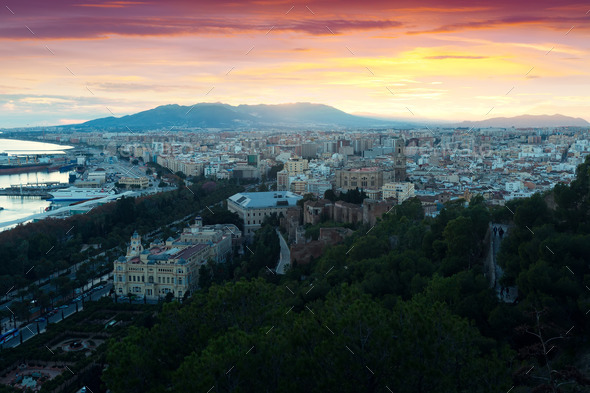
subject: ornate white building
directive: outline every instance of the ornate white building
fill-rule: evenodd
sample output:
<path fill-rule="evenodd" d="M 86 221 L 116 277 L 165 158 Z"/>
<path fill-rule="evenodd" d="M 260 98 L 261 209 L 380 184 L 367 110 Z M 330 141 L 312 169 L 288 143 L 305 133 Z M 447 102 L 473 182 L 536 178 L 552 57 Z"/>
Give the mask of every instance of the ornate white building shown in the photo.
<path fill-rule="evenodd" d="M 172 293 L 177 298 L 182 298 L 186 293 L 198 288 L 199 268 L 210 260 L 219 263 L 225 263 L 232 253 L 232 245 L 238 245 L 241 241 L 241 232 L 234 224 L 225 224 L 210 226 L 202 226 L 201 218 L 197 216 L 196 223 L 185 229 L 178 239 L 170 238 L 164 243 L 152 243 L 146 250 L 142 244 L 141 237 L 136 231 L 132 236 L 126 255 L 119 258 L 114 262 L 114 289 L 117 295 L 135 295 L 149 299 L 157 299 Z"/>

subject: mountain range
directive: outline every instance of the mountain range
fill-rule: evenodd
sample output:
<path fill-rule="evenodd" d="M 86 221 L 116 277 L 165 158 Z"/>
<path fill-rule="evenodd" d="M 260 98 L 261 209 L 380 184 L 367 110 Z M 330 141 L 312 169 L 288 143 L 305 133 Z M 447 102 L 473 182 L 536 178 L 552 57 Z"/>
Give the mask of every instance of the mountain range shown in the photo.
<path fill-rule="evenodd" d="M 333 107 L 321 104 L 302 103 L 271 105 L 241 105 L 235 106 L 219 103 L 200 103 L 193 106 L 182 106 L 174 104 L 161 106 L 134 114 L 121 117 L 106 117 L 71 126 L 70 127 L 126 129 L 127 127 L 137 129 L 153 129 L 171 127 L 187 127 L 229 129 L 260 128 L 288 128 L 295 127 L 322 128 L 326 127 L 337 128 L 345 128 L 400 127 L 407 128 L 417 126 L 404 120 L 387 120 L 351 115 Z"/>
<path fill-rule="evenodd" d="M 240 105 L 236 106 L 220 103 L 201 103 L 191 106 L 181 106 L 176 104 L 159 106 L 155 108 L 122 117 L 106 117 L 64 127 L 73 129 L 86 128 L 124 130 L 138 130 L 168 128 L 191 128 L 241 130 L 245 129 L 294 128 L 320 129 L 325 128 L 407 128 L 423 127 L 425 123 L 435 125 L 435 122 L 422 119 L 411 122 L 405 119 L 391 119 L 353 115 L 324 104 L 301 103 L 270 105 Z M 508 118 L 504 117 L 492 118 L 480 121 L 467 121 L 451 124 L 451 126 L 475 128 L 498 127 L 508 128 L 551 127 L 568 126 L 589 127 L 590 123 L 581 118 L 575 118 L 557 114 L 553 115 L 525 115 Z M 449 128 L 449 123 L 441 124 L 442 128 Z"/>
<path fill-rule="evenodd" d="M 574 126 L 581 127 L 586 127 L 590 126 L 589 122 L 581 118 L 570 117 L 558 114 L 552 115 L 523 115 L 509 118 L 505 117 L 500 117 L 492 118 L 480 121 L 465 121 L 459 124 L 460 127 L 473 127 L 477 128 L 494 127 L 500 127 L 504 128 L 508 127 L 521 128 L 548 127 Z"/>

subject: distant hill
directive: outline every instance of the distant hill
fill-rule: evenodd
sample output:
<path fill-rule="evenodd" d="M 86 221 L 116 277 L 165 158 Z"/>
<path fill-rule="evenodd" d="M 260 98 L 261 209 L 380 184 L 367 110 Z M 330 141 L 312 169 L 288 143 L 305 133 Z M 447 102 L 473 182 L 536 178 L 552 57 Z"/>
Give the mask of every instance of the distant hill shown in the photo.
<path fill-rule="evenodd" d="M 542 127 L 550 127 L 571 126 L 586 127 L 590 126 L 589 122 L 581 118 L 570 117 L 558 114 L 552 115 L 523 115 L 509 118 L 505 117 L 500 117 L 492 118 L 481 121 L 464 121 L 458 125 L 462 127 L 473 127 L 482 128 L 486 127 L 519 128 Z"/>
<path fill-rule="evenodd" d="M 166 105 L 134 114 L 121 117 L 109 117 L 92 120 L 81 124 L 67 126 L 73 128 L 124 129 L 128 127 L 135 129 L 155 129 L 175 126 L 180 127 L 222 128 L 241 128 L 298 127 L 317 128 L 334 127 L 339 128 L 404 127 L 414 126 L 406 121 L 386 120 L 352 115 L 327 105 L 307 103 L 300 103 L 273 105 L 243 105 L 235 106 L 219 103 L 200 103 L 193 106 Z"/>

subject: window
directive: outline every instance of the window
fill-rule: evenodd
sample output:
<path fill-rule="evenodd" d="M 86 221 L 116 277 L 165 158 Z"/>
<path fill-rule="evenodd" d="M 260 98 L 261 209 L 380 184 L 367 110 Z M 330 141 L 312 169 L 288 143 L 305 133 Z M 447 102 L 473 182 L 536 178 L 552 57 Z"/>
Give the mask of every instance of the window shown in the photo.
<path fill-rule="evenodd" d="M 148 281 L 149 283 L 153 283 L 154 281 L 153 276 L 149 276 Z"/>
<path fill-rule="evenodd" d="M 158 277 L 158 283 L 161 283 L 161 277 Z"/>
<path fill-rule="evenodd" d="M 141 281 L 144 282 L 145 276 L 141 276 Z"/>
<path fill-rule="evenodd" d="M 182 285 L 182 278 L 178 278 L 178 284 L 181 285 Z"/>
<path fill-rule="evenodd" d="M 130 274 L 129 276 L 129 281 L 133 280 L 132 279 L 132 277 Z"/>
<path fill-rule="evenodd" d="M 121 282 L 123 282 L 123 278 L 120 274 L 118 277 L 118 281 Z"/>

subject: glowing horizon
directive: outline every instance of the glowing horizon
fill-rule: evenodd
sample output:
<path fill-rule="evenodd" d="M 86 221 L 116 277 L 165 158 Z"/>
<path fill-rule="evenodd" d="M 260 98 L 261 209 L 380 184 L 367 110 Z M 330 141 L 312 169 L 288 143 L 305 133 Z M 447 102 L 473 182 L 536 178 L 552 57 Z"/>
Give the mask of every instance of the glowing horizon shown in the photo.
<path fill-rule="evenodd" d="M 1 10 L 0 45 L 3 55 L 3 72 L 0 78 L 0 128 L 68 124 L 114 115 L 118 117 L 168 104 L 191 105 L 201 102 L 223 102 L 231 105 L 309 102 L 329 105 L 348 113 L 405 118 L 427 118 L 454 121 L 557 113 L 589 120 L 588 109 L 590 78 L 588 39 L 590 32 L 590 11 L 582 4 L 571 1 L 557 5 L 553 1 L 519 2 L 500 1 L 493 3 L 454 0 L 442 6 L 431 0 L 417 5 L 406 0 L 394 4 L 383 0 L 367 3 L 327 0 L 311 3 L 257 0 L 243 2 L 223 1 L 212 4 L 177 0 L 160 4 L 156 0 L 134 1 L 78 2 L 59 0 L 50 4 L 36 0 L 26 3 L 8 4 Z"/>

